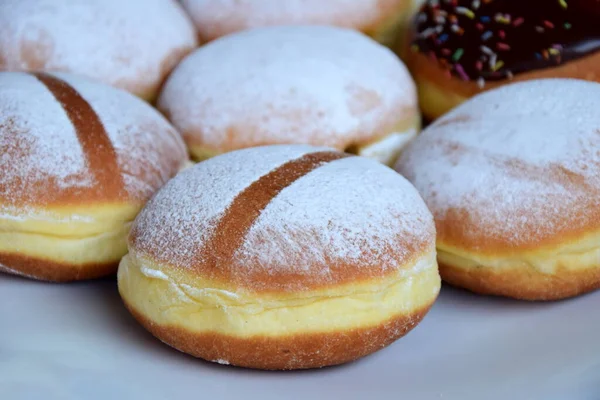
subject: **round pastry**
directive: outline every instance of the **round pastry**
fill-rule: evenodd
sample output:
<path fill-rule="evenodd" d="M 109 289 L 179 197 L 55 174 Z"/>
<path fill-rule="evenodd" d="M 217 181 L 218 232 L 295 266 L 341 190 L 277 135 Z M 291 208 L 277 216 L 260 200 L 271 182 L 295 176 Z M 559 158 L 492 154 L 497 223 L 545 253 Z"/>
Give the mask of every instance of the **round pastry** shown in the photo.
<path fill-rule="evenodd" d="M 182 133 L 194 159 L 201 160 L 225 152 L 248 147 L 276 144 L 302 144 L 321 145 L 376 158 L 386 163 L 393 161 L 402 147 L 416 134 L 420 121 L 414 84 L 406 68 L 392 52 L 358 32 L 332 27 L 305 26 L 301 27 L 271 27 L 241 32 L 217 40 L 195 51 L 180 63 L 164 85 L 157 105 Z"/>
<path fill-rule="evenodd" d="M 234 32 L 259 27 L 283 25 L 333 25 L 358 30 L 385 44 L 392 44 L 397 35 L 396 34 L 408 19 L 413 8 L 413 0 L 284 0 L 241 0 L 236 1 L 224 0 L 182 0 L 182 3 L 194 21 L 202 41 L 210 41 Z"/>
<path fill-rule="evenodd" d="M 115 272 L 121 258 L 126 252 L 126 237 L 132 221 L 148 198 L 183 166 L 187 159 L 186 149 L 180 136 L 161 115 L 146 103 L 126 92 L 82 78 L 64 74 L 1 72 L 0 81 L 0 270 L 47 281 L 68 281 L 95 278 Z"/>
<path fill-rule="evenodd" d="M 173 67 L 188 53 L 198 45 L 193 25 L 179 4 L 174 0 L 10 0 L 2 0 L 0 4 L 0 70 L 11 71 L 63 71 L 89 77 L 126 90 L 148 100 L 155 99 L 160 86 Z"/>
<path fill-rule="evenodd" d="M 415 78 L 418 86 L 422 111 L 427 118 L 434 119 L 481 91 L 492 89 L 510 82 L 544 78 L 576 78 L 600 82 L 600 0 L 529 0 L 525 1 L 505 0 L 460 0 L 450 1 L 428 0 L 415 18 L 410 39 L 402 55 Z"/>
<path fill-rule="evenodd" d="M 600 84 L 566 79 L 549 79 L 517 83 L 484 93 L 458 107 L 431 125 L 406 150 L 398 161 L 397 170 L 409 179 L 418 189 L 434 215 L 438 234 L 437 245 L 441 276 L 449 283 L 480 293 L 532 300 L 553 300 L 577 295 L 600 287 L 600 113 Z"/>
<path fill-rule="evenodd" d="M 118 275 L 119 290 L 126 305 L 138 321 L 159 339 L 179 350 L 213 362 L 262 369 L 299 369 L 320 367 L 348 362 L 383 348 L 412 329 L 424 316 L 438 295 L 440 283 L 435 254 L 435 230 L 432 216 L 414 188 L 397 173 L 375 161 L 323 148 L 299 145 L 259 147 L 228 153 L 198 164 L 175 177 L 151 200 L 134 222 L 129 239 L 129 251 L 120 264 Z"/>

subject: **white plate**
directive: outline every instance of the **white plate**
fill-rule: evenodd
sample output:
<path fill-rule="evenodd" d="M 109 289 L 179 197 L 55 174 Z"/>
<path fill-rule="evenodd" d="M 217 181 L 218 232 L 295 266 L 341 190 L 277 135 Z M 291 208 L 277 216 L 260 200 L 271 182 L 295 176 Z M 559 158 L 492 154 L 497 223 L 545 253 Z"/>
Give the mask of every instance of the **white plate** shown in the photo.
<path fill-rule="evenodd" d="M 99 399 L 220 399 L 367 399 L 489 399 L 600 400 L 600 293 L 556 303 L 529 303 L 482 297 L 445 287 L 436 305 L 417 328 L 390 347 L 362 360 L 345 366 L 300 372 L 261 372 L 210 364 L 179 353 L 156 340 L 137 325 L 122 306 L 113 280 L 65 285 L 51 285 L 0 275 L 0 399 Z"/>

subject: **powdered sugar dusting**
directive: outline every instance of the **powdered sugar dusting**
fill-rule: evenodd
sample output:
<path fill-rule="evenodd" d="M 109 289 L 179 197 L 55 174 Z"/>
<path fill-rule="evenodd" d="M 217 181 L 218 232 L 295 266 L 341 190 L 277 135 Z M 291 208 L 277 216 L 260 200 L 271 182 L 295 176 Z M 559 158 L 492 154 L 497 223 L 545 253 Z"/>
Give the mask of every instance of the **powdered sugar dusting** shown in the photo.
<path fill-rule="evenodd" d="M 396 11 L 406 0 L 326 0 L 215 0 L 182 0 L 183 4 L 194 20 L 201 36 L 208 40 L 240 30 L 265 26 L 282 25 L 314 24 L 333 25 L 356 29 L 363 29 L 371 27 L 388 16 L 385 12 Z"/>
<path fill-rule="evenodd" d="M 293 275 L 300 284 L 304 276 L 320 276 L 325 283 L 330 277 L 329 266 L 341 262 L 383 273 L 396 269 L 415 254 L 422 244 L 433 247 L 435 234 L 431 215 L 416 191 L 407 181 L 390 169 L 373 160 L 353 157 L 330 162 L 312 171 L 281 191 L 266 207 L 250 229 L 232 261 L 233 274 L 247 277 L 253 274 Z M 167 184 L 148 204 L 135 221 L 130 239 L 130 250 L 158 261 L 186 269 L 194 268 L 197 261 L 193 258 L 211 235 L 216 224 L 237 195 L 254 182 L 274 169 L 305 154 L 324 150 L 308 146 L 270 146 L 232 152 L 201 163 L 181 173 Z"/>
<path fill-rule="evenodd" d="M 168 60 L 184 50 L 188 51 L 196 45 L 195 33 L 192 25 L 179 5 L 173 0 L 108 0 L 96 1 L 74 0 L 5 0 L 0 3 L 0 67 L 9 70 L 55 70 L 72 72 L 95 78 L 140 94 L 144 94 L 158 85 L 167 71 L 175 65 L 176 59 Z"/>
<path fill-rule="evenodd" d="M 512 246 L 524 245 L 551 238 L 559 233 L 581 229 L 592 224 L 598 225 L 598 212 L 600 205 L 600 85 L 581 81 L 552 79 L 513 84 L 478 96 L 449 113 L 431 126 L 405 151 L 396 168 L 413 182 L 425 199 L 436 218 L 439 227 L 459 217 L 464 222 L 443 230 L 451 237 L 459 234 L 472 242 L 493 240 Z"/>
<path fill-rule="evenodd" d="M 137 218 L 132 228 L 136 251 L 147 252 L 158 250 L 156 256 L 163 262 L 173 261 L 181 265 L 186 265 L 196 252 L 197 248 L 203 243 L 211 233 L 213 227 L 236 196 L 253 182 L 286 162 L 318 149 L 310 146 L 277 146 L 268 151 L 261 151 L 261 157 L 249 157 L 246 150 L 231 152 L 198 164 L 182 172 L 166 184 L 147 205 Z"/>
<path fill-rule="evenodd" d="M 0 202 L 4 208 L 15 206 L 34 205 L 51 202 L 53 194 L 77 187 L 84 191 L 97 184 L 86 163 L 86 158 L 76 132 L 65 111 L 47 88 L 31 74 L 5 72 L 0 74 L 0 172 Z M 175 173 L 187 158 L 185 146 L 176 132 L 161 115 L 144 102 L 123 91 L 67 74 L 55 75 L 70 84 L 91 106 L 100 118 L 117 154 L 119 166 L 124 179 L 127 192 L 132 199 L 145 200 Z"/>
<path fill-rule="evenodd" d="M 385 271 L 393 270 L 414 255 L 414 250 L 407 243 L 420 243 L 428 236 L 433 237 L 430 214 L 413 187 L 404 179 L 392 170 L 372 160 L 360 157 L 353 157 L 331 162 L 309 173 L 284 190 L 272 200 L 249 231 L 244 244 L 237 254 L 239 264 L 259 265 L 276 273 L 283 266 L 299 276 L 317 273 L 325 276 L 330 273 L 328 267 L 330 263 L 358 263 Z"/>
<path fill-rule="evenodd" d="M 41 181 L 50 176 L 55 177 L 60 187 L 77 186 L 90 186 L 92 177 L 86 170 L 82 150 L 73 126 L 64 110 L 49 91 L 32 75 L 17 73 L 0 73 L 0 172 L 0 186 L 16 186 L 25 179 Z M 4 197 L 11 193 L 3 193 Z"/>
<path fill-rule="evenodd" d="M 308 143 L 342 149 L 351 144 L 367 142 L 377 138 L 412 112 L 416 112 L 416 94 L 414 84 L 405 67 L 392 52 L 357 32 L 331 27 L 271 27 L 242 32 L 215 41 L 195 51 L 180 64 L 168 80 L 159 99 L 159 106 L 190 142 L 221 151 L 264 144 Z"/>
<path fill-rule="evenodd" d="M 150 196 L 171 177 L 187 158 L 186 149 L 178 132 L 157 112 L 147 104 L 139 100 L 128 93 L 87 80 L 64 74 L 56 74 L 73 86 L 92 106 L 100 118 L 118 156 L 118 162 L 127 187 L 130 194 L 135 197 L 145 199 Z"/>

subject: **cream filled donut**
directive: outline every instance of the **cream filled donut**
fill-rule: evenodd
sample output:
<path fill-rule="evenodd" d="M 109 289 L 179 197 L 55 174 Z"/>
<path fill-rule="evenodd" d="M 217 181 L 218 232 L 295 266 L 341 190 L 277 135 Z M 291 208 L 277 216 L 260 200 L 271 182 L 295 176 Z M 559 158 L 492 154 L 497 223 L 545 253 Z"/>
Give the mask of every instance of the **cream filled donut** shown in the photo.
<path fill-rule="evenodd" d="M 400 28 L 407 19 L 413 9 L 413 0 L 250 0 L 181 0 L 195 23 L 202 41 L 209 41 L 234 32 L 259 27 L 281 25 L 334 25 L 358 30 L 385 44 L 391 44 Z"/>
<path fill-rule="evenodd" d="M 414 84 L 405 67 L 392 52 L 358 32 L 332 27 L 305 26 L 301 27 L 270 27 L 237 33 L 217 40 L 195 51 L 180 64 L 166 82 L 157 105 L 183 134 L 193 157 L 200 160 L 232 150 L 269 144 L 302 144 L 319 145 L 350 151 L 389 163 L 395 159 L 403 146 L 416 134 L 420 121 Z"/>
<path fill-rule="evenodd" d="M 4 0 L 0 4 L 0 70 L 11 71 L 61 71 L 86 76 L 129 91 L 147 100 L 155 99 L 160 85 L 174 66 L 197 45 L 196 33 L 192 23 L 176 0 Z"/>
<path fill-rule="evenodd" d="M 407 333 L 422 319 L 438 295 L 440 283 L 435 254 L 435 231 L 432 216 L 414 188 L 394 171 L 373 160 L 318 147 L 293 145 L 289 146 L 267 146 L 231 152 L 200 163 L 176 176 L 150 201 L 134 222 L 129 239 L 129 251 L 120 264 L 118 275 L 119 290 L 126 305 L 138 321 L 158 338 L 176 349 L 213 362 L 262 369 L 294 369 L 319 367 L 347 362 L 380 349 Z"/>
<path fill-rule="evenodd" d="M 92 278 L 114 273 L 121 258 L 126 252 L 126 236 L 132 221 L 148 198 L 183 166 L 187 159 L 184 143 L 173 127 L 157 112 L 144 102 L 126 92 L 82 78 L 65 74 L 34 74 L 14 72 L 2 72 L 0 80 L 0 271 L 51 281 L 68 281 Z"/>
<path fill-rule="evenodd" d="M 479 95 L 447 114 L 425 130 L 404 152 L 397 165 L 397 170 L 409 179 L 421 193 L 435 217 L 438 235 L 437 244 L 441 275 L 447 282 L 479 293 L 499 295 L 531 300 L 553 300 L 577 295 L 600 287 L 600 113 L 600 84 L 576 80 L 551 79 L 513 84 Z"/>

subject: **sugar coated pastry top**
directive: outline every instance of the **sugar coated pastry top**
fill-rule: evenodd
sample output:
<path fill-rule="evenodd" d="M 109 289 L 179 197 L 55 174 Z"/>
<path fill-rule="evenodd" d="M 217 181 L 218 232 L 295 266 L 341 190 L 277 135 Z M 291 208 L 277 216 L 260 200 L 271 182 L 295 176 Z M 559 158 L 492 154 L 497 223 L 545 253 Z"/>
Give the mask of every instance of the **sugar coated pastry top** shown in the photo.
<path fill-rule="evenodd" d="M 0 76 L 0 207 L 4 210 L 29 206 L 64 206 L 70 204 L 128 201 L 144 201 L 173 175 L 187 158 L 186 149 L 180 136 L 160 114 L 144 102 L 125 91 L 68 74 L 34 74 L 15 72 L 2 72 Z"/>
<path fill-rule="evenodd" d="M 435 248 L 435 233 L 431 215 L 416 191 L 408 182 L 392 170 L 373 160 L 351 156 L 325 148 L 298 145 L 294 146 L 269 146 L 236 151 L 210 159 L 182 172 L 168 183 L 148 204 L 135 221 L 130 235 L 130 253 L 157 263 L 169 265 L 183 272 L 200 274 L 203 278 L 230 282 L 240 287 L 261 290 L 295 291 L 361 279 L 379 278 L 406 268 L 419 257 Z"/>
<path fill-rule="evenodd" d="M 214 41 L 190 54 L 175 70 L 166 83 L 158 102 L 159 106 L 190 143 L 199 142 L 205 146 L 222 151 L 265 144 L 308 143 L 342 149 L 353 143 L 372 140 L 374 134 L 387 134 L 397 122 L 417 112 L 415 86 L 406 68 L 392 52 L 358 32 L 332 27 L 305 26 L 301 27 L 268 27 L 237 33 Z"/>
<path fill-rule="evenodd" d="M 556 66 L 585 56 L 600 50 L 600 0 L 528 0 L 524 1 L 508 0 L 428 0 L 416 17 L 414 28 L 413 50 L 422 52 L 436 59 L 453 75 L 461 79 L 481 82 L 501 80 L 528 71 Z"/>
<path fill-rule="evenodd" d="M 106 0 L 98 1 L 76 0 L 3 0 L 0 4 L 0 70 L 26 70 L 65 71 L 91 77 L 127 90 L 143 97 L 150 97 L 155 92 L 165 76 L 184 55 L 196 46 L 196 34 L 192 24 L 178 3 L 173 0 Z"/>
<path fill-rule="evenodd" d="M 312 24 L 333 25 L 367 31 L 371 30 L 409 0 L 264 0 L 181 0 L 195 22 L 201 37 L 205 40 L 210 40 L 244 29 L 276 25 L 295 25 Z"/>
<path fill-rule="evenodd" d="M 513 84 L 479 95 L 447 114 L 428 128 L 411 144 L 398 162 L 397 169 L 417 187 L 435 216 L 440 241 L 482 251 L 494 249 L 526 249 L 600 230 L 600 102 L 600 84 L 566 79 L 550 79 Z"/>

